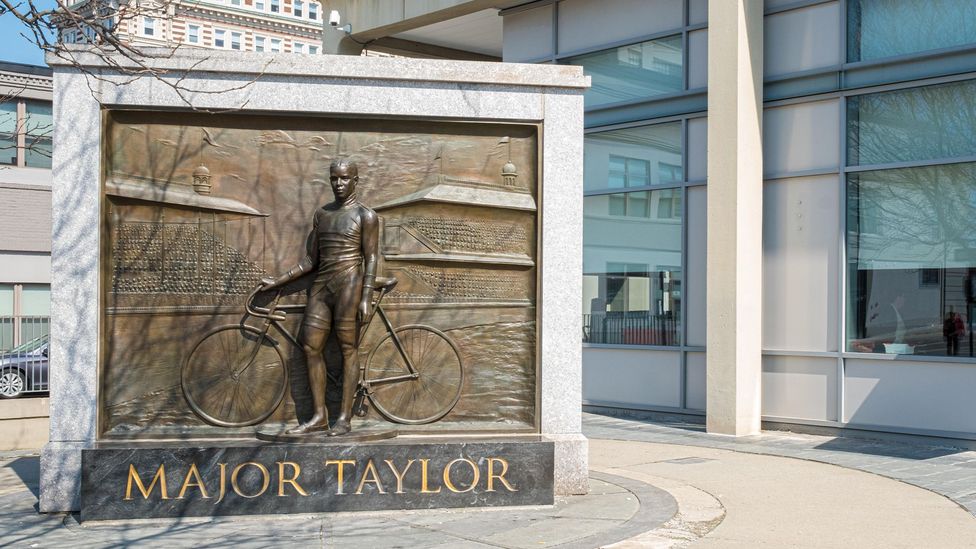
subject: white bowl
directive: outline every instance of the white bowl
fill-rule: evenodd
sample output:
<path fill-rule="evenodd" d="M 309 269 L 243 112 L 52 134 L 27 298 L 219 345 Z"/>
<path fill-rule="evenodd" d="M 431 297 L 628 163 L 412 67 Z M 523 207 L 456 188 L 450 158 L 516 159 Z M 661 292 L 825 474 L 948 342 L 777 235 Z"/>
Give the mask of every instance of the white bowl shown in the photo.
<path fill-rule="evenodd" d="M 890 354 L 907 354 L 909 355 L 914 354 L 914 346 L 902 343 L 884 343 L 885 353 Z"/>

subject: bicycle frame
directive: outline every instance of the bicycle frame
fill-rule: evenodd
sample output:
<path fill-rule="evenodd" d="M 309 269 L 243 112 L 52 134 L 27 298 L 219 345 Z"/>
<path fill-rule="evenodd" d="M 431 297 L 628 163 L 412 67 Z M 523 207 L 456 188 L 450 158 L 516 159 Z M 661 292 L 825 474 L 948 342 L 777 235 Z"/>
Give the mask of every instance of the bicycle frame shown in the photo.
<path fill-rule="evenodd" d="M 372 304 L 371 309 L 361 328 L 357 342 L 361 342 L 377 313 L 378 313 L 398 352 L 404 360 L 409 373 L 400 375 L 371 380 L 366 380 L 363 374 L 365 365 L 360 366 L 359 389 L 369 394 L 371 386 L 395 383 L 419 378 L 419 373 L 405 350 L 396 330 L 381 306 L 381 301 L 388 292 L 385 288 L 379 291 L 379 295 Z M 281 291 L 277 292 L 269 307 L 258 307 L 253 305 L 253 300 L 261 290 L 260 286 L 250 294 L 245 303 L 245 308 L 248 314 L 255 317 L 264 319 L 261 332 L 266 335 L 272 325 L 279 331 L 292 343 L 298 347 L 302 346 L 298 339 L 280 323 L 285 320 L 288 311 L 297 311 L 306 309 L 304 305 L 278 305 L 281 295 Z M 246 364 L 253 361 L 253 356 Z"/>

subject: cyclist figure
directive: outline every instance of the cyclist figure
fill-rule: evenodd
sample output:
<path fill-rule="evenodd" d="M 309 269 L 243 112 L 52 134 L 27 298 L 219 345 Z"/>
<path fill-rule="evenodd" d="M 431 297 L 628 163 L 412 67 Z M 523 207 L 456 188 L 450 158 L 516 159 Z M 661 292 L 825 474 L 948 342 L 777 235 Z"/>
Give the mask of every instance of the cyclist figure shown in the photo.
<path fill-rule="evenodd" d="M 307 255 L 295 266 L 279 277 L 262 279 L 263 289 L 267 290 L 287 283 L 313 271 L 315 278 L 309 292 L 300 338 L 307 361 L 309 381 L 313 399 L 314 415 L 309 421 L 289 430 L 288 434 L 307 434 L 325 431 L 328 436 L 342 435 L 350 431 L 353 404 L 359 376 L 358 351 L 358 337 L 361 324 L 368 315 L 376 273 L 378 246 L 378 218 L 375 212 L 357 200 L 358 167 L 355 163 L 340 159 L 331 162 L 330 179 L 335 201 L 316 210 L 307 242 Z M 327 375 L 323 352 L 328 336 L 334 329 L 343 357 L 343 379 L 341 412 L 330 430 L 325 399 Z"/>

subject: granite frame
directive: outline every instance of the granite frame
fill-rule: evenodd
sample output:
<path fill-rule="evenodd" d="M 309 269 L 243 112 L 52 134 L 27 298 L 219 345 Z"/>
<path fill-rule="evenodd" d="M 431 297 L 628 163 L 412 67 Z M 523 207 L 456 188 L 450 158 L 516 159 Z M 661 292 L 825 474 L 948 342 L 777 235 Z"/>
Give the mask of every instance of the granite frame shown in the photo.
<path fill-rule="evenodd" d="M 100 313 L 99 279 L 102 110 L 107 108 L 210 109 L 249 113 L 421 117 L 449 120 L 530 123 L 541 127 L 540 249 L 539 328 L 539 434 L 555 443 L 555 494 L 582 494 L 588 490 L 587 441 L 581 433 L 581 320 L 583 153 L 583 92 L 590 82 L 579 67 L 393 58 L 183 50 L 147 60 L 151 66 L 168 72 L 159 78 L 133 78 L 79 47 L 73 47 L 74 65 L 52 55 L 46 60 L 54 69 L 54 124 L 51 330 L 50 441 L 42 452 L 39 510 L 43 512 L 78 511 L 80 504 L 81 450 L 95 445 L 99 433 L 98 392 Z M 180 83 L 188 91 L 182 97 L 162 80 Z"/>

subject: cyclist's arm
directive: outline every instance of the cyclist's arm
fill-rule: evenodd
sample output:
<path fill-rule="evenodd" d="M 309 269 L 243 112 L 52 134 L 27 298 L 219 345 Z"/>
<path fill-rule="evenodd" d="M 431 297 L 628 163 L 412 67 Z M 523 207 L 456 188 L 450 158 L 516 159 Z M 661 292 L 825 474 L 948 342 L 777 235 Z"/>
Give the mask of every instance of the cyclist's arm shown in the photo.
<path fill-rule="evenodd" d="M 318 263 L 318 233 L 317 229 L 318 221 L 317 213 L 313 218 L 313 226 L 308 236 L 306 244 L 306 254 L 298 264 L 279 277 L 275 278 L 270 277 L 262 279 L 263 287 L 266 290 L 286 284 L 312 271 Z"/>
<path fill-rule="evenodd" d="M 368 304 L 371 297 L 376 275 L 378 252 L 379 224 L 377 214 L 371 210 L 364 208 L 362 215 L 362 250 L 364 261 L 364 272 L 362 298 L 362 303 Z"/>

